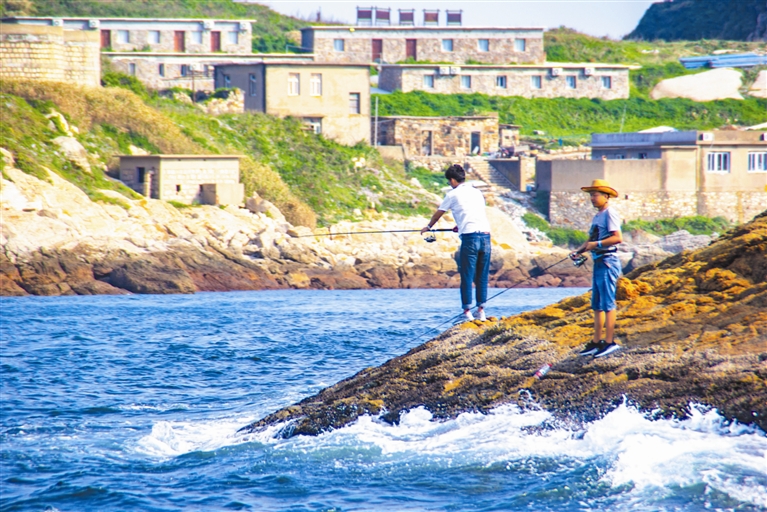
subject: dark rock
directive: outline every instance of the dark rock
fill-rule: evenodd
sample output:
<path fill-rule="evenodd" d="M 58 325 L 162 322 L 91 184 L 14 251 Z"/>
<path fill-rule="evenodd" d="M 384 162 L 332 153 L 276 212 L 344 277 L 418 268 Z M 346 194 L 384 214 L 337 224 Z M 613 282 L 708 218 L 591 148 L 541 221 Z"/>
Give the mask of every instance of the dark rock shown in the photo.
<path fill-rule="evenodd" d="M 194 283 L 186 271 L 175 267 L 166 266 L 147 260 L 137 260 L 126 262 L 111 272 L 109 283 L 113 286 L 127 290 L 134 293 L 145 294 L 190 293 L 195 293 Z"/>
<path fill-rule="evenodd" d="M 371 287 L 380 288 L 400 288 L 400 278 L 397 270 L 391 267 L 380 266 L 376 266 L 359 273 L 363 278 L 367 279 Z"/>

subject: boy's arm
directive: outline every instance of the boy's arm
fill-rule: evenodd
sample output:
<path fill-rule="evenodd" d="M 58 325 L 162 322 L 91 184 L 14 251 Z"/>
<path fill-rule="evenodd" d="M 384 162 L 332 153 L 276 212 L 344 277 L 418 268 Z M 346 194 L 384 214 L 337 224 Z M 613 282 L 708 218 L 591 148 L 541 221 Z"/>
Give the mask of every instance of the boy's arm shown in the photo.
<path fill-rule="evenodd" d="M 594 250 L 598 248 L 607 248 L 622 243 L 623 240 L 621 231 L 612 231 L 610 236 L 600 241 L 588 241 L 583 244 L 576 252 L 577 254 L 581 254 L 585 252 Z"/>

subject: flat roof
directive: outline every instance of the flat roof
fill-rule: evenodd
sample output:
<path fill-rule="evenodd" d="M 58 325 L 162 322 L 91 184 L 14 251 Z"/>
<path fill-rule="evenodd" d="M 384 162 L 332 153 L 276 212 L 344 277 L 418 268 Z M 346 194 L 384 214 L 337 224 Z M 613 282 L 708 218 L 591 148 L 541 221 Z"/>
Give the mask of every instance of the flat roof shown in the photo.
<path fill-rule="evenodd" d="M 93 19 L 97 19 L 101 21 L 129 21 L 152 22 L 197 22 L 210 20 L 216 22 L 249 22 L 254 23 L 258 21 L 254 19 L 236 19 L 206 18 L 202 17 L 198 18 L 154 18 L 110 17 L 100 17 L 96 16 L 84 17 L 68 17 L 64 16 L 60 17 L 54 16 L 43 17 L 25 16 L 11 16 L 5 17 L 0 21 L 6 22 L 12 20 L 27 20 L 32 21 L 41 20 L 50 20 L 57 19 L 79 21 L 87 21 Z"/>
<path fill-rule="evenodd" d="M 607 68 L 630 69 L 642 69 L 640 65 L 615 64 L 605 63 L 571 63 L 545 62 L 538 64 L 433 64 L 427 63 L 417 64 L 381 64 L 380 67 L 425 68 L 454 67 L 476 69 L 516 69 L 521 68 L 525 69 L 548 68 L 564 68 L 568 69 L 579 68 Z"/>
<path fill-rule="evenodd" d="M 378 116 L 378 120 L 385 119 L 421 119 L 436 120 L 445 119 L 443 120 L 458 119 L 474 120 L 485 119 L 498 119 L 499 115 L 496 113 L 495 115 L 475 116 L 409 116 L 405 115 L 401 116 Z"/>
<path fill-rule="evenodd" d="M 241 63 L 221 64 L 223 66 L 239 66 L 260 65 L 275 66 L 273 65 L 288 66 L 322 67 L 347 67 L 370 68 L 370 64 L 352 63 L 328 62 L 307 61 L 293 60 L 282 61 L 276 60 L 265 60 L 261 62 L 250 64 Z"/>
<path fill-rule="evenodd" d="M 118 155 L 120 159 L 132 159 L 149 158 L 172 159 L 226 159 L 243 158 L 245 155 L 200 155 L 178 154 L 150 154 L 148 155 Z"/>
<path fill-rule="evenodd" d="M 102 51 L 101 54 L 112 57 L 135 57 L 139 58 L 158 57 L 182 57 L 205 58 L 230 59 L 242 60 L 245 59 L 268 59 L 274 56 L 277 58 L 287 59 L 282 62 L 300 62 L 304 61 L 309 62 L 314 58 L 314 54 L 309 53 L 305 54 L 284 54 L 260 53 L 224 53 L 220 52 L 210 53 L 167 52 L 160 52 L 114 51 L 108 52 Z M 294 59 L 288 56 L 295 55 Z M 274 62 L 269 59 L 268 62 Z"/>
<path fill-rule="evenodd" d="M 474 27 L 464 26 L 424 26 L 402 25 L 380 26 L 363 26 L 344 25 L 340 26 L 315 26 L 305 27 L 300 30 L 347 30 L 354 29 L 354 31 L 383 31 L 406 30 L 425 30 L 429 31 L 442 30 L 449 30 L 453 31 L 470 30 L 507 31 L 525 31 L 538 30 L 543 31 L 546 27 L 486 27 L 478 26 Z"/>

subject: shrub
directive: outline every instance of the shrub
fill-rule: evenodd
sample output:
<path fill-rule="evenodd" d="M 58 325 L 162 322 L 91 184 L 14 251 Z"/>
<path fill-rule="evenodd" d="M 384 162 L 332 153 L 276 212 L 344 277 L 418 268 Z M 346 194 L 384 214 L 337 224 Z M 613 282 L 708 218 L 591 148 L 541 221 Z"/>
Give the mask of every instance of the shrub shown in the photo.
<path fill-rule="evenodd" d="M 722 217 L 718 217 L 710 218 L 702 216 L 692 216 L 690 217 L 680 217 L 668 219 L 661 219 L 653 221 L 633 220 L 626 222 L 623 227 L 623 231 L 642 230 L 657 236 L 664 236 L 681 230 L 685 230 L 695 235 L 721 233 L 729 229 L 731 225 L 729 221 Z"/>

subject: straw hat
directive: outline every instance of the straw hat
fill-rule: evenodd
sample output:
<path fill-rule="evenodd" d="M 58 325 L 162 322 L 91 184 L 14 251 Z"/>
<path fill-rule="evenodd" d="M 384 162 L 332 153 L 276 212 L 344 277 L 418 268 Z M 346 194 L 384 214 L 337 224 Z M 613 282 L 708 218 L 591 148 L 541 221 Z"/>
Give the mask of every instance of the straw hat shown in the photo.
<path fill-rule="evenodd" d="M 595 179 L 590 186 L 586 187 L 582 187 L 581 190 L 589 193 L 595 191 L 603 193 L 611 197 L 618 197 L 618 192 L 614 188 L 610 187 L 607 181 L 599 179 Z"/>

